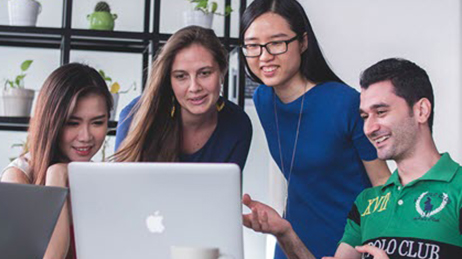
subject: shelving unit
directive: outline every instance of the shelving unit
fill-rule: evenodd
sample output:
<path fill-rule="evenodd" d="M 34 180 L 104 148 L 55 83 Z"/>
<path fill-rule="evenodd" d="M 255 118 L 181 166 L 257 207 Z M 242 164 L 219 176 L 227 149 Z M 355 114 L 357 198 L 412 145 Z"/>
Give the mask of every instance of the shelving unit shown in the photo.
<path fill-rule="evenodd" d="M 6 117 L 0 116 L 0 130 L 19 131 L 27 131 L 29 123 L 30 118 L 28 117 Z M 117 122 L 115 121 L 110 121 L 108 126 L 109 132 L 107 133 L 111 135 L 115 134 L 115 131 L 117 126 Z"/>
<path fill-rule="evenodd" d="M 62 28 L 10 26 L 0 25 L 0 46 L 20 47 L 50 49 L 60 49 L 60 64 L 63 65 L 70 62 L 70 54 L 71 50 L 81 50 L 106 52 L 135 53 L 142 55 L 142 72 L 141 76 L 143 89 L 147 80 L 149 64 L 149 55 L 154 55 L 161 46 L 167 41 L 171 34 L 160 33 L 160 20 L 161 0 L 144 0 L 144 7 L 143 32 L 117 31 L 100 31 L 80 29 L 74 29 L 71 25 L 73 0 L 64 0 L 62 14 L 63 12 Z M 19 131 L 26 131 L 28 127 L 29 117 L 20 118 L 16 117 L 0 117 L 0 130 Z M 224 20 L 224 36 L 220 38 L 225 48 L 229 51 L 238 46 L 238 38 L 230 38 L 230 32 L 231 20 L 229 15 Z M 239 64 L 239 92 L 238 103 L 242 108 L 244 105 L 244 92 L 245 83 L 244 68 L 242 64 Z M 241 15 L 247 5 L 247 0 L 240 0 L 239 14 Z M 225 77 L 223 96 L 228 98 L 228 77 Z M 110 122 L 109 126 L 111 130 L 110 134 L 114 134 L 118 122 Z M 152 30 L 150 30 L 151 12 L 153 9 Z M 225 0 L 225 5 L 230 5 L 232 0 Z"/>

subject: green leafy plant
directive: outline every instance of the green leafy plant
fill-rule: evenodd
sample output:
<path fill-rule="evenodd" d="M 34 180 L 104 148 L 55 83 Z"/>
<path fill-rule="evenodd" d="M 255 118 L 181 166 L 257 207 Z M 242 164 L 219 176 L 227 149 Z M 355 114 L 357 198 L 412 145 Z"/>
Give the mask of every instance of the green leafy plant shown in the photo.
<path fill-rule="evenodd" d="M 107 76 L 105 72 L 102 69 L 98 70 L 98 71 L 101 76 L 106 82 L 109 88 L 110 88 L 110 92 L 116 94 L 114 93 L 118 93 L 123 94 L 128 92 L 133 89 L 135 92 L 136 88 L 136 84 L 134 81 L 132 84 L 127 90 L 121 91 L 120 90 L 120 86 L 118 82 L 113 82 L 111 77 Z"/>
<path fill-rule="evenodd" d="M 109 12 L 110 14 L 110 7 L 108 3 L 103 1 L 99 2 L 95 5 L 95 7 L 94 11 L 97 12 Z"/>
<path fill-rule="evenodd" d="M 24 82 L 23 84 L 24 79 L 26 76 L 25 72 L 28 70 L 33 61 L 34 60 L 26 60 L 20 65 L 21 71 L 21 73 L 13 80 L 9 80 L 8 78 L 5 82 L 5 87 L 6 89 L 9 85 L 12 88 L 24 88 Z"/>
<path fill-rule="evenodd" d="M 218 6 L 217 2 L 216 1 L 202 0 L 186 0 L 196 5 L 194 7 L 195 10 L 199 10 L 207 14 L 211 13 L 223 16 L 228 16 L 233 10 L 230 5 L 225 6 L 225 11 L 226 12 L 222 13 L 217 12 Z"/>

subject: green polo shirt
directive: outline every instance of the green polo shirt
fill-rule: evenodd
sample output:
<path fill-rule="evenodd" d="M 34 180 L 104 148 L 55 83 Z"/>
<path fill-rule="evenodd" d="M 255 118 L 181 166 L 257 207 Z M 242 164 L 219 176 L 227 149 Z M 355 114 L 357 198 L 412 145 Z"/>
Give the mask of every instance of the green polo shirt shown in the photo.
<path fill-rule="evenodd" d="M 369 244 L 383 249 L 393 258 L 445 259 L 452 258 L 462 258 L 462 223 L 461 219 L 462 197 L 462 173 L 461 166 L 452 160 L 448 153 L 444 153 L 438 162 L 422 177 L 402 186 L 400 182 L 397 170 L 392 174 L 385 185 L 367 189 L 358 196 L 348 217 L 344 235 L 340 242 L 347 243 L 353 247 L 364 244 Z M 367 253 L 363 258 L 372 258 Z"/>

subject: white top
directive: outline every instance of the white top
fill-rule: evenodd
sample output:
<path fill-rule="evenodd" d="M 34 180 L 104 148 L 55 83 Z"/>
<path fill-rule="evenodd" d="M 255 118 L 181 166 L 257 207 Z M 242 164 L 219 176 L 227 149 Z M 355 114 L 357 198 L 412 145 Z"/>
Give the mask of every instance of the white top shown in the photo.
<path fill-rule="evenodd" d="M 0 178 L 1 178 L 4 172 L 8 169 L 13 167 L 18 169 L 23 172 L 28 179 L 31 180 L 31 172 L 29 164 L 30 157 L 30 153 L 26 153 L 25 155 L 19 157 L 14 160 L 5 168 L 3 170 L 0 174 Z"/>

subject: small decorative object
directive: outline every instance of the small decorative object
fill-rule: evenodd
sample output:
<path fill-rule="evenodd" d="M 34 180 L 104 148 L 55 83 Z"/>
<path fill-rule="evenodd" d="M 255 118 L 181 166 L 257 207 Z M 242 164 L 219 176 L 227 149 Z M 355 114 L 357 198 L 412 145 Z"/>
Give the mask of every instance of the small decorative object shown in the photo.
<path fill-rule="evenodd" d="M 132 88 L 133 86 L 133 90 L 136 90 L 136 83 L 134 82 L 128 89 L 124 91 L 120 91 L 120 86 L 118 82 L 112 82 L 112 78 L 108 77 L 103 70 L 100 69 L 98 72 L 106 82 L 109 88 L 110 88 L 110 92 L 112 96 L 113 100 L 113 108 L 110 113 L 110 117 L 109 120 L 115 120 L 115 114 L 116 114 L 119 97 L 119 94 L 123 94 L 129 92 Z"/>
<path fill-rule="evenodd" d="M 11 145 L 10 149 L 19 150 L 17 149 L 21 150 L 19 152 L 19 154 L 26 153 L 28 152 L 28 148 L 27 143 L 26 141 L 22 141 L 19 143 L 15 143 Z M 15 159 L 19 157 L 19 156 L 20 155 L 16 156 L 9 157 L 10 162 L 14 161 Z M 18 152 L 12 152 L 14 153 L 18 153 Z"/>
<path fill-rule="evenodd" d="M 41 5 L 38 1 L 32 0 L 8 0 L 9 24 L 15 26 L 29 26 L 36 27 L 37 18 L 41 10 Z"/>
<path fill-rule="evenodd" d="M 2 92 L 3 112 L 2 116 L 21 117 L 26 117 L 30 116 L 31 109 L 33 100 L 35 94 L 34 90 L 24 88 L 24 79 L 26 75 L 25 73 L 33 62 L 32 60 L 25 60 L 21 65 L 21 74 L 17 76 L 14 80 L 6 80 L 4 88 Z"/>
<path fill-rule="evenodd" d="M 108 153 L 109 147 L 110 143 L 109 145 L 109 140 L 106 138 L 101 148 L 101 162 L 108 162 L 107 159 L 109 157 L 107 153 Z"/>
<path fill-rule="evenodd" d="M 207 28 L 211 28 L 212 26 L 213 18 L 214 14 L 224 16 L 228 15 L 233 11 L 230 5 L 225 7 L 225 12 L 221 13 L 217 12 L 218 6 L 217 2 L 213 1 L 209 2 L 209 0 L 186 0 L 192 4 L 192 8 L 190 10 L 183 12 L 184 18 L 184 26 L 188 26 L 195 25 Z"/>
<path fill-rule="evenodd" d="M 90 29 L 97 30 L 107 30 L 112 31 L 114 28 L 114 22 L 117 18 L 117 14 L 111 14 L 110 5 L 106 2 L 101 1 L 96 4 L 94 11 L 92 14 L 87 15 L 87 18 L 90 22 Z"/>

